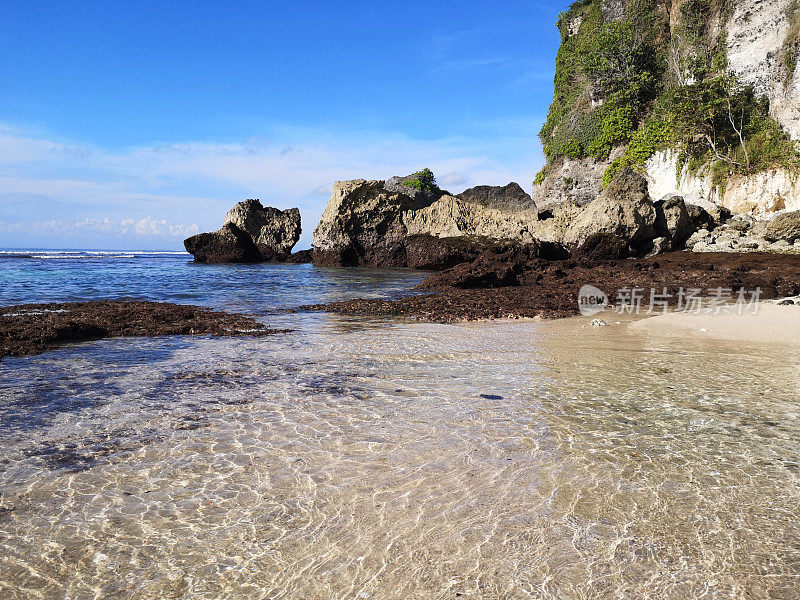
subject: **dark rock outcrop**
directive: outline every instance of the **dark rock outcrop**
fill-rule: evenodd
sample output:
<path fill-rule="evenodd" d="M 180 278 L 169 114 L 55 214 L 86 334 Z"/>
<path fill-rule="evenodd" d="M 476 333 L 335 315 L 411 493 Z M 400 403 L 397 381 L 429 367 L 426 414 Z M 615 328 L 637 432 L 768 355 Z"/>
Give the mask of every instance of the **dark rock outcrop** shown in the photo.
<path fill-rule="evenodd" d="M 465 261 L 428 278 L 421 287 L 432 289 L 444 287 L 454 287 L 463 289 L 508 287 L 520 284 L 519 276 L 530 268 L 531 264 L 536 262 L 566 260 L 570 255 L 563 246 L 546 242 L 538 242 L 522 245 L 508 241 L 504 243 L 496 243 L 488 248 L 472 261 Z"/>
<path fill-rule="evenodd" d="M 513 260 L 503 260 L 502 269 L 487 275 L 485 261 L 479 261 L 470 274 L 470 265 L 459 265 L 453 269 L 432 275 L 419 287 L 427 293 L 403 297 L 396 300 L 372 299 L 358 299 L 303 308 L 325 310 L 348 315 L 384 315 L 424 321 L 448 322 L 483 319 L 529 317 L 549 318 L 568 317 L 578 313 L 578 293 L 581 286 L 589 282 L 610 294 L 617 290 L 633 287 L 667 289 L 671 304 L 677 303 L 680 287 L 707 290 L 722 288 L 754 290 L 761 288 L 761 299 L 796 297 L 800 292 L 800 257 L 765 253 L 739 254 L 696 254 L 688 252 L 672 252 L 664 255 L 636 260 L 616 260 L 587 263 L 578 260 L 558 261 L 531 260 L 522 262 L 521 272 Z M 506 278 L 507 263 L 511 263 L 512 275 Z M 488 287 L 475 287 L 479 281 L 490 283 Z M 505 285 L 516 280 L 517 284 Z"/>
<path fill-rule="evenodd" d="M 291 264 L 308 264 L 313 262 L 313 255 L 312 250 L 308 249 L 298 251 L 290 255 L 284 262 Z"/>
<path fill-rule="evenodd" d="M 723 207 L 708 202 L 702 206 L 694 204 L 687 204 L 687 210 L 692 220 L 694 230 L 705 229 L 711 230 L 723 224 L 732 217 L 731 212 Z"/>
<path fill-rule="evenodd" d="M 299 210 L 295 208 L 283 211 L 270 207 L 264 207 L 258 199 L 249 199 L 238 204 L 226 214 L 224 226 L 216 232 L 199 234 L 184 240 L 185 249 L 194 256 L 197 262 L 210 263 L 245 263 L 285 261 L 290 257 L 292 249 L 299 239 L 301 232 L 301 219 Z"/>
<path fill-rule="evenodd" d="M 261 253 L 249 235 L 232 224 L 227 224 L 215 232 L 198 234 L 185 240 L 184 245 L 187 251 L 194 256 L 195 262 L 208 263 L 249 263 L 260 262 L 264 260 Z"/>
<path fill-rule="evenodd" d="M 627 241 L 613 234 L 607 233 L 597 233 L 589 236 L 586 240 L 574 253 L 575 258 L 588 262 L 609 259 L 621 259 L 628 258 L 630 254 L 630 250 Z"/>

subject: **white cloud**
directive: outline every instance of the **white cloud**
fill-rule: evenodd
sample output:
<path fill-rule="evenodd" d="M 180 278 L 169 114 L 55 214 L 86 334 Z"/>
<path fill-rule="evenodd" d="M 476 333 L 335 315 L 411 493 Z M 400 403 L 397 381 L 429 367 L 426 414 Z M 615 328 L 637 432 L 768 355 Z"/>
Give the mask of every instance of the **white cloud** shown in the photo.
<path fill-rule="evenodd" d="M 48 232 L 54 236 L 79 236 L 81 232 L 91 233 L 99 244 L 104 233 L 110 243 L 121 236 L 158 237 L 171 247 L 179 247 L 183 238 L 200 230 L 215 230 L 221 226 L 224 214 L 235 203 L 249 197 L 259 198 L 266 204 L 282 208 L 299 207 L 303 215 L 304 234 L 298 247 L 309 247 L 312 232 L 336 181 L 357 178 L 380 179 L 429 167 L 439 174 L 441 185 L 456 193 L 471 185 L 502 185 L 514 180 L 527 188 L 541 161 L 537 138 L 538 121 L 482 123 L 480 132 L 471 137 L 451 137 L 427 140 L 375 131 L 345 132 L 276 127 L 269 138 L 253 137 L 240 142 L 219 143 L 197 142 L 152 144 L 114 150 L 99 148 L 86 143 L 65 141 L 0 125 L 0 217 L 7 232 L 13 226 L 23 244 L 26 230 L 33 237 Z M 43 223 L 56 223 L 48 229 Z"/>
<path fill-rule="evenodd" d="M 28 232 L 52 235 L 73 236 L 84 234 L 107 234 L 119 236 L 154 237 L 177 237 L 184 238 L 200 232 L 198 224 L 187 225 L 170 223 L 164 219 L 154 219 L 147 217 L 139 219 L 128 218 L 117 221 L 106 218 L 88 218 L 76 221 L 66 221 L 59 219 L 54 219 L 42 221 L 26 221 L 14 223 L 10 223 L 0 220 L 0 231 L 20 233 Z"/>

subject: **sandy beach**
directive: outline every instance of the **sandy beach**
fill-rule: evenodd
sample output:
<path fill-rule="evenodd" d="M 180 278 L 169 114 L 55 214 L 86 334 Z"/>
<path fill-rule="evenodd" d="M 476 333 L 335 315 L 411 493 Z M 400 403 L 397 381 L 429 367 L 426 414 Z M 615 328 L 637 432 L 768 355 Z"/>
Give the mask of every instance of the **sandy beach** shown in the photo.
<path fill-rule="evenodd" d="M 729 341 L 747 344 L 751 343 L 788 345 L 797 348 L 800 344 L 800 305 L 779 305 L 774 300 L 760 303 L 757 311 L 744 311 L 739 315 L 734 307 L 730 312 L 717 313 L 705 310 L 699 313 L 687 313 L 673 312 L 630 322 L 630 328 L 635 331 L 644 332 L 650 335 L 674 339 L 711 340 Z"/>

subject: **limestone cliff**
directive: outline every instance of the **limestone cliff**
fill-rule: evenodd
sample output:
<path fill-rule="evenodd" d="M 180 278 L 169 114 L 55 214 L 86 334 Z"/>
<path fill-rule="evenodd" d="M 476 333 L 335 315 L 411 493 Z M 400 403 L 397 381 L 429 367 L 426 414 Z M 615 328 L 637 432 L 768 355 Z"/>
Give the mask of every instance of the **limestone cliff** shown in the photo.
<path fill-rule="evenodd" d="M 622 168 L 632 167 L 647 175 L 653 200 L 678 192 L 692 203 L 714 202 L 740 213 L 800 209 L 800 26 L 800 0 L 581 0 L 572 4 L 557 23 L 563 39 L 556 61 L 555 92 L 548 119 L 540 134 L 548 163 L 534 182 L 533 199 L 543 209 L 569 200 L 582 205 L 592 200 Z"/>

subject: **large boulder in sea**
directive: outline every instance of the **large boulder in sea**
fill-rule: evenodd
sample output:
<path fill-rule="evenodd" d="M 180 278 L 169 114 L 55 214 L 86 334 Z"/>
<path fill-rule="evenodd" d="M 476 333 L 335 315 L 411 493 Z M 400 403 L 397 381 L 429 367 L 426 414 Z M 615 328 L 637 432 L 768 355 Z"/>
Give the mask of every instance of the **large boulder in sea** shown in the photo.
<path fill-rule="evenodd" d="M 192 254 L 197 262 L 208 263 L 251 263 L 287 260 L 301 233 L 301 220 L 299 210 L 295 208 L 284 211 L 262 205 L 259 200 L 250 199 L 238 204 L 226 214 L 224 226 L 219 231 L 195 235 L 185 240 L 184 245 L 187 251 Z"/>
<path fill-rule="evenodd" d="M 329 266 L 415 267 L 436 270 L 474 259 L 486 250 L 486 240 L 511 240 L 527 243 L 535 241 L 532 233 L 539 214 L 531 198 L 516 184 L 499 187 L 480 186 L 455 196 L 434 187 L 419 189 L 413 176 L 374 181 L 356 180 L 336 183 L 330 200 L 314 233 L 313 251 L 315 264 Z"/>
<path fill-rule="evenodd" d="M 636 250 L 646 248 L 656 236 L 656 210 L 648 195 L 648 185 L 646 179 L 631 169 L 624 169 L 601 194 L 576 215 L 565 232 L 563 241 L 567 246 L 580 247 L 592 236 L 599 234 L 610 234 L 627 241 L 630 246 Z"/>
<path fill-rule="evenodd" d="M 250 199 L 239 203 L 228 212 L 225 217 L 225 224 L 232 224 L 248 234 L 264 257 L 268 260 L 282 260 L 289 256 L 301 236 L 301 217 L 298 208 L 292 208 L 285 211 L 270 207 L 264 207 L 258 199 Z"/>
<path fill-rule="evenodd" d="M 332 195 L 313 234 L 313 249 L 314 263 L 323 266 L 405 266 L 405 254 L 404 243 L 407 236 L 401 217 L 404 211 L 420 207 L 425 199 L 416 199 L 404 192 L 386 188 L 383 181 L 359 180 L 335 182 Z"/>
<path fill-rule="evenodd" d="M 190 237 L 183 242 L 187 251 L 194 256 L 195 262 L 206 263 L 249 263 L 262 262 L 262 257 L 260 252 L 249 235 L 232 224 L 227 224 L 215 232 L 203 233 Z"/>

